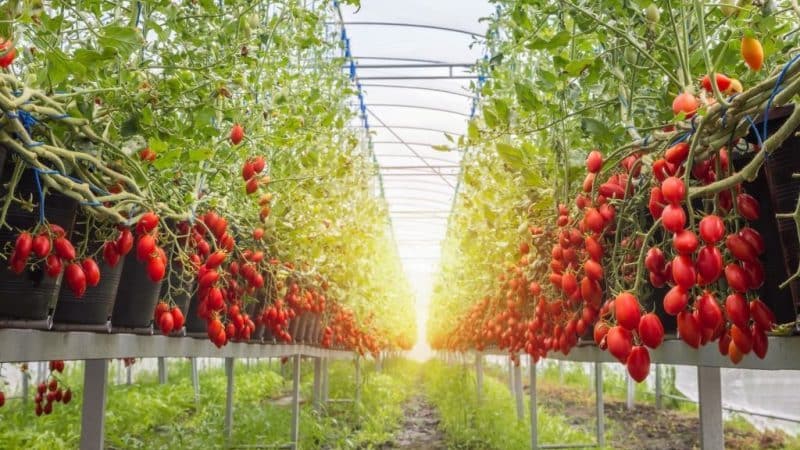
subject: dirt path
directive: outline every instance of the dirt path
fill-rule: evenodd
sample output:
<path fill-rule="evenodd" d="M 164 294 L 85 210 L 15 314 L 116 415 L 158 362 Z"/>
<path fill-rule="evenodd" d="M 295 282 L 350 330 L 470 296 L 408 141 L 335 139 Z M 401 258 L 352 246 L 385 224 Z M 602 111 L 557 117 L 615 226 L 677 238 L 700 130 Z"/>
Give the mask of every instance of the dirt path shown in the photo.
<path fill-rule="evenodd" d="M 615 449 L 624 450 L 678 450 L 699 448 L 699 422 L 696 415 L 678 411 L 660 410 L 651 405 L 637 404 L 633 411 L 628 411 L 624 402 L 606 398 L 605 403 L 606 425 L 612 427 L 612 440 L 606 444 Z M 553 412 L 565 416 L 572 425 L 584 428 L 588 431 L 594 431 L 595 422 L 593 393 L 574 387 L 540 382 L 537 387 L 540 405 Z M 784 449 L 785 434 L 769 431 L 762 433 L 755 431 L 745 431 L 725 426 L 725 447 L 730 450 L 759 449 Z"/>
<path fill-rule="evenodd" d="M 382 449 L 387 450 L 391 449 L 424 450 L 443 449 L 447 448 L 443 434 L 438 427 L 440 419 L 436 410 L 422 395 L 418 394 L 411 399 L 405 406 L 405 417 L 403 426 L 394 437 L 393 441 L 385 444 Z"/>

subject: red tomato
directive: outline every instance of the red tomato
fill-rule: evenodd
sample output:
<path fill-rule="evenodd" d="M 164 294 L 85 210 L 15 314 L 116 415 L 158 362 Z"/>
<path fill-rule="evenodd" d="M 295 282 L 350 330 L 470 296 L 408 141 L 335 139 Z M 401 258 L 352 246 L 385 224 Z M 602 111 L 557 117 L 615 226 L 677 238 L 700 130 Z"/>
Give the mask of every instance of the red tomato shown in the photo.
<path fill-rule="evenodd" d="M 603 277 L 603 267 L 597 262 L 589 258 L 584 264 L 584 272 L 588 278 L 595 281 L 600 281 Z"/>
<path fill-rule="evenodd" d="M 739 214 L 746 219 L 751 221 L 758 220 L 760 213 L 760 208 L 757 200 L 749 194 L 741 193 L 736 196 L 737 207 Z"/>
<path fill-rule="evenodd" d="M 108 266 L 113 268 L 118 263 L 120 259 L 120 255 L 117 250 L 117 245 L 112 241 L 108 241 L 104 244 L 103 251 L 103 257 L 105 261 Z"/>
<path fill-rule="evenodd" d="M 725 75 L 718 73 L 715 76 L 716 84 L 719 91 L 722 92 L 726 91 L 731 85 L 731 79 Z M 713 89 L 710 77 L 707 73 L 701 80 L 701 85 L 703 89 L 709 92 L 713 92 Z"/>
<path fill-rule="evenodd" d="M 121 230 L 119 235 L 115 243 L 117 252 L 122 256 L 127 255 L 133 247 L 134 241 L 132 233 L 129 229 L 126 228 Z"/>
<path fill-rule="evenodd" d="M 662 225 L 666 230 L 671 232 L 676 233 L 684 229 L 686 221 L 686 214 L 682 207 L 678 204 L 668 204 L 663 210 L 661 215 Z"/>
<path fill-rule="evenodd" d="M 244 131 L 241 125 L 237 123 L 233 125 L 230 134 L 230 139 L 233 145 L 238 145 L 243 139 L 244 135 Z"/>
<path fill-rule="evenodd" d="M 69 240 L 64 237 L 57 237 L 54 242 L 54 247 L 56 255 L 63 260 L 72 261 L 76 256 L 75 250 L 72 244 Z"/>
<path fill-rule="evenodd" d="M 587 170 L 591 173 L 596 173 L 600 171 L 602 167 L 603 160 L 602 155 L 598 150 L 594 150 L 589 153 L 586 160 L 586 164 Z"/>
<path fill-rule="evenodd" d="M 759 232 L 752 228 L 748 227 L 744 227 L 739 231 L 738 235 L 749 244 L 750 244 L 759 256 L 765 252 L 765 244 L 762 237 Z"/>
<path fill-rule="evenodd" d="M 649 352 L 645 346 L 637 346 L 633 347 L 626 361 L 627 370 L 631 377 L 637 382 L 641 382 L 645 380 L 649 374 L 650 362 Z"/>
<path fill-rule="evenodd" d="M 708 244 L 714 244 L 720 241 L 724 235 L 725 231 L 724 221 L 718 216 L 713 214 L 705 217 L 699 222 L 699 230 L 701 239 Z"/>
<path fill-rule="evenodd" d="M 148 233 L 154 230 L 158 224 L 159 218 L 155 213 L 151 212 L 145 212 L 141 217 L 136 225 L 136 229 L 137 233 L 141 234 Z"/>
<path fill-rule="evenodd" d="M 154 253 L 156 248 L 156 244 L 155 239 L 152 235 L 144 234 L 139 239 L 137 245 L 137 258 L 142 261 L 148 260 Z"/>
<path fill-rule="evenodd" d="M 700 322 L 703 328 L 710 329 L 717 329 L 723 322 L 723 318 L 722 311 L 718 303 L 716 297 L 711 293 L 706 291 L 697 298 L 696 306 Z"/>
<path fill-rule="evenodd" d="M 737 349 L 743 354 L 748 354 L 752 349 L 752 334 L 748 328 L 741 328 L 736 325 L 732 325 L 730 331 L 732 339 L 735 344 Z"/>
<path fill-rule="evenodd" d="M 686 159 L 689 153 L 690 147 L 688 143 L 684 142 L 680 142 L 666 150 L 664 158 L 666 161 L 672 164 L 679 165 L 683 163 Z"/>
<path fill-rule="evenodd" d="M 743 293 L 747 291 L 750 281 L 748 276 L 742 267 L 734 263 L 729 263 L 724 270 L 726 280 L 730 288 L 737 292 Z"/>
<path fill-rule="evenodd" d="M 158 282 L 162 280 L 165 274 L 166 267 L 165 266 L 165 261 L 160 257 L 151 257 L 147 263 L 147 267 L 146 267 L 149 278 L 154 282 Z"/>
<path fill-rule="evenodd" d="M 79 298 L 83 296 L 85 292 L 87 282 L 85 274 L 80 265 L 76 263 L 70 263 L 66 268 L 64 276 L 67 285 L 73 293 L 75 297 Z"/>
<path fill-rule="evenodd" d="M 683 202 L 685 198 L 686 192 L 685 186 L 683 180 L 672 175 L 664 180 L 661 185 L 661 191 L 664 198 L 667 202 L 674 204 L 679 204 Z"/>
<path fill-rule="evenodd" d="M 746 328 L 750 318 L 750 312 L 749 305 L 744 297 L 738 293 L 734 293 L 727 296 L 725 303 L 725 313 L 728 320 L 735 325 L 736 325 L 743 329 Z"/>
<path fill-rule="evenodd" d="M 702 284 L 705 285 L 715 282 L 721 275 L 723 270 L 723 259 L 722 254 L 716 246 L 710 245 L 706 245 L 698 252 L 695 265 L 698 274 L 702 279 Z"/>
<path fill-rule="evenodd" d="M 632 349 L 632 335 L 630 331 L 620 326 L 614 326 L 607 332 L 606 339 L 606 343 L 608 347 L 608 351 L 616 358 L 621 361 L 626 361 L 626 360 Z"/>
<path fill-rule="evenodd" d="M 45 267 L 47 275 L 51 277 L 57 277 L 61 273 L 62 269 L 62 264 L 61 260 L 58 256 L 54 254 L 50 254 L 47 258 L 45 262 Z"/>
<path fill-rule="evenodd" d="M 662 274 L 664 271 L 666 263 L 664 253 L 657 247 L 651 247 L 647 252 L 645 259 L 645 266 L 651 273 Z"/>
<path fill-rule="evenodd" d="M 698 107 L 699 103 L 695 96 L 688 92 L 684 92 L 676 96 L 672 104 L 672 108 L 675 115 L 683 113 L 686 119 L 691 118 L 695 113 Z"/>
<path fill-rule="evenodd" d="M 694 348 L 698 348 L 701 340 L 701 326 L 696 316 L 689 312 L 683 311 L 677 315 L 678 334 L 680 338 L 690 346 Z"/>
<path fill-rule="evenodd" d="M 758 255 L 756 249 L 751 246 L 749 242 L 737 234 L 729 234 L 726 238 L 725 244 L 733 257 L 741 261 L 757 261 Z"/>
<path fill-rule="evenodd" d="M 678 253 L 684 255 L 691 255 L 697 248 L 699 244 L 698 238 L 693 231 L 685 229 L 674 234 L 673 239 L 673 246 Z"/>
<path fill-rule="evenodd" d="M 93 287 L 98 285 L 101 277 L 100 271 L 99 267 L 93 258 L 89 257 L 82 261 L 81 266 L 85 275 L 86 285 Z"/>
<path fill-rule="evenodd" d="M 664 310 L 669 314 L 675 316 L 684 311 L 688 303 L 689 295 L 687 290 L 678 285 L 676 285 L 669 290 L 665 296 L 663 302 Z"/>
<path fill-rule="evenodd" d="M 696 275 L 693 263 L 691 257 L 684 255 L 679 255 L 672 259 L 672 277 L 676 284 L 687 290 L 691 289 L 696 283 Z"/>
<path fill-rule="evenodd" d="M 628 330 L 633 330 L 638 327 L 641 315 L 639 303 L 635 296 L 627 292 L 622 292 L 615 299 L 615 317 L 618 324 Z"/>
<path fill-rule="evenodd" d="M 648 313 L 641 317 L 638 328 L 639 336 L 643 344 L 651 348 L 658 348 L 661 344 L 663 342 L 664 332 L 663 324 L 657 315 L 653 313 Z"/>
<path fill-rule="evenodd" d="M 762 329 L 756 324 L 751 325 L 752 343 L 752 349 L 754 354 L 760 359 L 764 359 L 768 350 L 768 340 L 766 332 Z"/>
<path fill-rule="evenodd" d="M 762 329 L 769 331 L 773 328 L 775 322 L 775 318 L 774 314 L 766 304 L 758 298 L 750 302 L 749 307 L 751 315 L 755 323 L 759 325 Z"/>

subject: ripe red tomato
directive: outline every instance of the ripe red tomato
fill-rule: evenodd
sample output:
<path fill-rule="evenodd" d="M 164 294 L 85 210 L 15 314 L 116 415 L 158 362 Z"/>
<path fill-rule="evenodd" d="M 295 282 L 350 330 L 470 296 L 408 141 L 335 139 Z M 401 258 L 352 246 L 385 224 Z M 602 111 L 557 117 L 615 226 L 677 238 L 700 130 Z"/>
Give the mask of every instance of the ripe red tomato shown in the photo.
<path fill-rule="evenodd" d="M 661 344 L 663 342 L 664 332 L 663 324 L 657 315 L 653 313 L 648 313 L 641 317 L 638 328 L 639 336 L 643 344 L 651 348 L 658 348 Z"/>
<path fill-rule="evenodd" d="M 725 231 L 724 221 L 719 216 L 711 214 L 702 219 L 699 224 L 699 230 L 701 239 L 708 244 L 714 244 L 720 241 L 724 235 Z"/>
<path fill-rule="evenodd" d="M 731 85 L 731 79 L 724 74 L 716 73 L 715 78 L 718 90 L 722 92 L 726 91 Z M 713 88 L 711 82 L 710 77 L 707 73 L 701 80 L 701 85 L 703 89 L 709 92 L 713 92 Z"/>
<path fill-rule="evenodd" d="M 246 190 L 245 188 L 247 194 L 252 194 L 258 190 L 259 185 L 259 181 L 257 177 L 251 177 L 247 182 L 245 186 Z"/>
<path fill-rule="evenodd" d="M 749 194 L 741 193 L 736 196 L 737 207 L 739 214 L 746 219 L 751 221 L 758 220 L 760 213 L 760 207 L 757 200 Z"/>
<path fill-rule="evenodd" d="M 668 204 L 663 210 L 661 215 L 662 225 L 666 230 L 671 232 L 676 233 L 684 229 L 686 221 L 686 214 L 682 207 L 678 204 Z"/>
<path fill-rule="evenodd" d="M 757 260 L 755 261 L 743 261 L 741 265 L 747 275 L 749 289 L 755 290 L 759 288 L 764 284 L 765 276 L 763 264 Z"/>
<path fill-rule="evenodd" d="M 599 243 L 598 239 L 593 236 L 587 236 L 584 241 L 584 247 L 592 260 L 600 262 L 602 259 L 604 252 L 603 246 Z"/>
<path fill-rule="evenodd" d="M 602 167 L 603 160 L 602 155 L 598 150 L 594 150 L 589 153 L 586 160 L 586 164 L 587 170 L 591 173 L 596 173 L 600 171 Z"/>
<path fill-rule="evenodd" d="M 641 315 L 640 306 L 635 296 L 627 292 L 621 292 L 615 299 L 615 317 L 618 324 L 628 330 L 633 330 L 638 327 Z"/>
<path fill-rule="evenodd" d="M 117 250 L 117 245 L 112 241 L 108 241 L 104 244 L 103 251 L 103 256 L 104 260 L 108 266 L 113 268 L 118 263 L 120 259 L 120 255 Z"/>
<path fill-rule="evenodd" d="M 607 347 L 607 343 L 605 342 L 605 338 L 609 331 L 608 325 L 605 322 L 599 321 L 595 325 L 593 331 L 593 337 L 596 344 L 599 348 L 604 349 Z"/>
<path fill-rule="evenodd" d="M 695 96 L 688 92 L 684 92 L 676 96 L 672 104 L 673 113 L 677 115 L 683 112 L 686 119 L 691 118 L 695 113 L 698 107 L 699 103 Z"/>
<path fill-rule="evenodd" d="M 577 279 L 573 273 L 564 273 L 561 277 L 561 288 L 567 295 L 571 295 L 576 292 L 578 288 Z"/>
<path fill-rule="evenodd" d="M 759 232 L 752 228 L 748 227 L 744 227 L 739 231 L 738 235 L 751 246 L 756 252 L 759 256 L 765 252 L 765 244 L 762 237 Z"/>
<path fill-rule="evenodd" d="M 731 339 L 729 343 L 728 353 L 727 353 L 731 361 L 735 364 L 740 363 L 743 358 L 744 354 L 739 349 L 734 341 Z"/>
<path fill-rule="evenodd" d="M 140 237 L 137 244 L 137 258 L 142 261 L 147 261 L 155 253 L 156 247 L 156 243 L 155 239 L 152 235 L 146 234 Z"/>
<path fill-rule="evenodd" d="M 724 270 L 726 280 L 730 288 L 737 292 L 746 292 L 749 286 L 749 277 L 742 267 L 734 263 L 729 263 Z"/>
<path fill-rule="evenodd" d="M 698 312 L 698 317 L 703 328 L 715 330 L 723 323 L 723 318 L 722 311 L 715 296 L 710 291 L 706 291 L 699 296 L 696 303 L 696 307 Z"/>
<path fill-rule="evenodd" d="M 649 352 L 645 346 L 638 346 L 633 347 L 627 359 L 626 364 L 628 372 L 633 379 L 637 382 L 641 382 L 645 380 L 649 374 L 650 362 Z"/>
<path fill-rule="evenodd" d="M 67 285 L 73 293 L 75 297 L 79 298 L 83 296 L 86 290 L 87 280 L 84 272 L 80 265 L 76 263 L 71 263 L 67 265 L 64 276 Z"/>
<path fill-rule="evenodd" d="M 8 40 L 9 44 L 7 45 L 3 44 L 2 49 L 3 53 L 0 56 L 0 68 L 8 68 L 13 62 L 16 56 L 17 52 L 15 47 Z"/>
<path fill-rule="evenodd" d="M 52 246 L 50 238 L 47 233 L 40 233 L 33 239 L 32 244 L 32 252 L 39 258 L 43 258 L 47 256 L 50 252 Z"/>
<path fill-rule="evenodd" d="M 57 237 L 54 242 L 54 247 L 56 255 L 63 260 L 70 261 L 74 260 L 76 255 L 75 250 L 72 244 L 69 240 L 64 237 Z"/>
<path fill-rule="evenodd" d="M 585 212 L 584 221 L 588 229 L 596 233 L 601 233 L 605 227 L 605 221 L 602 215 L 594 208 L 587 208 Z"/>
<path fill-rule="evenodd" d="M 254 157 L 251 161 L 253 168 L 256 173 L 259 173 L 263 171 L 265 167 L 265 160 L 263 156 L 258 155 Z"/>
<path fill-rule="evenodd" d="M 672 277 L 676 284 L 687 290 L 691 289 L 696 283 L 696 275 L 691 257 L 684 255 L 679 255 L 672 259 Z"/>
<path fill-rule="evenodd" d="M 751 315 L 755 323 L 764 330 L 771 331 L 775 322 L 775 318 L 774 314 L 768 306 L 764 302 L 759 299 L 755 299 L 750 302 L 749 307 Z"/>
<path fill-rule="evenodd" d="M 725 303 L 725 311 L 727 319 L 732 323 L 743 329 L 746 328 L 750 318 L 750 312 L 749 305 L 744 297 L 738 293 L 734 293 L 727 296 Z"/>
<path fill-rule="evenodd" d="M 686 192 L 685 186 L 683 180 L 672 175 L 664 180 L 661 185 L 661 191 L 664 199 L 668 202 L 674 204 L 679 204 L 683 202 L 685 198 Z"/>
<path fill-rule="evenodd" d="M 606 341 L 609 353 L 622 362 L 626 360 L 632 349 L 632 335 L 630 331 L 620 326 L 613 326 L 608 332 L 606 336 Z"/>
<path fill-rule="evenodd" d="M 128 254 L 133 247 L 134 241 L 133 236 L 130 230 L 125 228 L 120 231 L 120 233 L 115 243 L 117 252 L 120 256 L 124 256 Z"/>
<path fill-rule="evenodd" d="M 159 217 L 154 213 L 150 211 L 143 214 L 136 225 L 136 229 L 137 233 L 141 234 L 148 233 L 154 230 L 157 226 L 159 221 Z"/>
<path fill-rule="evenodd" d="M 603 269 L 602 265 L 592 259 L 588 259 L 584 264 L 584 272 L 588 278 L 595 281 L 600 281 L 603 277 Z"/>
<path fill-rule="evenodd" d="M 756 324 L 751 325 L 752 343 L 752 349 L 754 354 L 760 359 L 764 359 L 768 350 L 768 339 L 765 331 Z"/>
<path fill-rule="evenodd" d="M 752 334 L 748 328 L 741 328 L 736 325 L 732 325 L 730 331 L 732 339 L 735 344 L 737 349 L 743 354 L 748 354 L 752 349 Z"/>
<path fill-rule="evenodd" d="M 656 247 L 651 247 L 647 252 L 645 259 L 645 266 L 651 273 L 662 274 L 665 268 L 665 257 L 663 253 L 660 248 Z"/>
<path fill-rule="evenodd" d="M 672 164 L 679 165 L 683 163 L 686 159 L 689 153 L 690 147 L 688 143 L 684 142 L 680 142 L 666 150 L 664 158 L 666 161 Z"/>
<path fill-rule="evenodd" d="M 138 154 L 141 160 L 147 162 L 151 162 L 155 160 L 157 156 L 155 152 L 148 147 L 141 150 L 140 150 Z"/>
<path fill-rule="evenodd" d="M 165 274 L 166 267 L 165 266 L 165 261 L 160 257 L 152 257 L 148 260 L 146 270 L 147 268 L 148 277 L 154 282 L 158 282 L 162 280 Z"/>
<path fill-rule="evenodd" d="M 673 239 L 673 246 L 678 253 L 684 255 L 691 255 L 697 248 L 699 244 L 699 240 L 693 231 L 684 229 L 674 234 Z"/>
<path fill-rule="evenodd" d="M 173 330 L 179 330 L 184 327 L 185 322 L 185 318 L 180 308 L 175 306 L 171 309 L 170 313 L 172 317 L 173 321 Z"/>
<path fill-rule="evenodd" d="M 714 282 L 721 276 L 723 269 L 723 259 L 721 251 L 715 245 L 706 245 L 701 248 L 697 255 L 695 266 L 698 274 L 702 282 L 701 284 L 706 285 Z"/>
<path fill-rule="evenodd" d="M 226 251 L 219 250 L 209 255 L 205 263 L 205 266 L 210 269 L 214 269 L 220 266 L 225 260 L 227 255 Z"/>
<path fill-rule="evenodd" d="M 676 285 L 669 290 L 665 296 L 663 302 L 664 310 L 669 314 L 675 316 L 684 311 L 688 303 L 688 291 L 679 285 Z"/>
<path fill-rule="evenodd" d="M 233 145 L 237 145 L 243 140 L 244 136 L 244 128 L 239 124 L 237 123 L 233 125 L 230 134 L 230 139 Z"/>
<path fill-rule="evenodd" d="M 87 285 L 93 287 L 98 285 L 101 277 L 100 271 L 99 267 L 93 258 L 89 257 L 82 261 L 81 266 L 85 275 Z"/>
<path fill-rule="evenodd" d="M 242 176 L 244 180 L 245 181 L 249 181 L 254 178 L 255 174 L 255 169 L 252 163 L 248 161 L 243 164 L 242 169 Z"/>
<path fill-rule="evenodd" d="M 50 254 L 47 258 L 45 262 L 45 267 L 47 275 L 51 277 L 57 277 L 61 273 L 62 269 L 62 264 L 61 260 L 58 256 L 54 254 Z"/>
<path fill-rule="evenodd" d="M 677 325 L 679 337 L 690 346 L 694 348 L 698 348 L 701 341 L 701 327 L 699 321 L 695 315 L 686 311 L 681 311 L 677 317 Z"/>
<path fill-rule="evenodd" d="M 729 234 L 726 238 L 725 244 L 733 257 L 741 261 L 756 261 L 758 257 L 756 249 L 751 246 L 749 242 L 737 234 Z"/>

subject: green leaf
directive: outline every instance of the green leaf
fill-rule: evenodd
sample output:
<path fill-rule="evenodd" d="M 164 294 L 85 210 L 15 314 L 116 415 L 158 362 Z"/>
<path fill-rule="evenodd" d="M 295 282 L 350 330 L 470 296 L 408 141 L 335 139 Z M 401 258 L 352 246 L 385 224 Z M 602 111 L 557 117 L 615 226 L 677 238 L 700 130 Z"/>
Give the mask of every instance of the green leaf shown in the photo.
<path fill-rule="evenodd" d="M 480 132 L 477 123 L 478 122 L 474 119 L 473 119 L 469 121 L 467 130 L 468 132 L 468 136 L 470 140 L 476 140 L 480 137 Z"/>
<path fill-rule="evenodd" d="M 500 98 L 496 98 L 493 103 L 495 111 L 496 111 L 498 120 L 505 126 L 509 125 L 510 119 L 510 113 L 509 109 L 508 104 L 504 99 Z"/>
<path fill-rule="evenodd" d="M 581 128 L 585 133 L 589 134 L 606 137 L 609 133 L 608 127 L 603 123 L 596 119 L 587 117 L 581 118 Z"/>
<path fill-rule="evenodd" d="M 498 153 L 505 162 L 514 168 L 521 168 L 523 165 L 522 153 L 519 149 L 511 145 L 505 143 L 497 142 L 496 147 Z"/>
<path fill-rule="evenodd" d="M 452 149 L 446 145 L 433 145 L 430 147 L 434 150 L 444 152 L 448 152 L 452 151 Z"/>
<path fill-rule="evenodd" d="M 189 158 L 190 161 L 199 162 L 207 159 L 213 154 L 213 150 L 209 148 L 201 148 L 197 149 L 193 149 L 188 152 Z"/>
<path fill-rule="evenodd" d="M 102 29 L 101 35 L 98 39 L 98 43 L 103 47 L 113 49 L 124 59 L 128 58 L 131 54 L 141 46 L 143 42 L 138 29 L 131 27 L 126 27 L 115 25 L 110 25 Z"/>
<path fill-rule="evenodd" d="M 514 86 L 517 100 L 520 105 L 524 110 L 529 112 L 535 110 L 541 106 L 541 102 L 539 102 L 534 93 L 532 88 L 527 83 L 515 82 Z"/>
<path fill-rule="evenodd" d="M 571 61 L 567 64 L 564 71 L 570 75 L 575 76 L 579 75 L 582 71 L 593 64 L 596 58 L 591 57 Z"/>
<path fill-rule="evenodd" d="M 498 122 L 496 115 L 488 108 L 483 109 L 483 116 L 487 126 L 491 128 L 493 128 L 497 126 Z"/>

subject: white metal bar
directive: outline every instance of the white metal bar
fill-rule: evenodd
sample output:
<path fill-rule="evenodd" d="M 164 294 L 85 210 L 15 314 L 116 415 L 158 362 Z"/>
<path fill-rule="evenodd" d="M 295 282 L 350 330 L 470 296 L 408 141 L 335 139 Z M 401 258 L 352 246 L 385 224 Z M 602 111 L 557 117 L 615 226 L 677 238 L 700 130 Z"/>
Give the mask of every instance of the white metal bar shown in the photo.
<path fill-rule="evenodd" d="M 517 418 L 521 421 L 524 419 L 524 409 L 523 390 L 522 381 L 521 364 L 513 364 L 514 380 L 514 394 L 516 405 Z"/>
<path fill-rule="evenodd" d="M 513 365 L 510 358 L 508 358 L 507 361 L 508 381 L 507 379 L 508 386 L 508 388 L 512 393 L 514 389 L 514 382 Z"/>
<path fill-rule="evenodd" d="M 322 358 L 322 393 L 321 398 L 323 406 L 327 404 L 329 400 L 329 366 L 328 368 L 329 360 L 326 358 Z"/>
<path fill-rule="evenodd" d="M 299 432 L 300 410 L 300 396 L 299 392 L 300 386 L 300 369 L 301 355 L 297 355 L 293 357 L 293 380 L 292 403 L 292 412 L 291 435 L 292 448 L 297 450 L 299 443 Z"/>
<path fill-rule="evenodd" d="M 626 406 L 628 410 L 634 410 L 635 385 L 634 381 L 630 375 L 626 373 Z"/>
<path fill-rule="evenodd" d="M 701 366 L 697 367 L 698 379 L 699 404 L 700 426 L 700 441 L 702 450 L 720 450 L 724 448 L 724 439 L 722 413 L 721 380 L 720 369 L 717 367 L 708 367 Z"/>
<path fill-rule="evenodd" d="M 354 354 L 350 351 L 325 349 L 308 345 L 292 344 L 231 343 L 218 350 L 207 338 L 179 337 L 152 335 L 140 335 L 124 333 L 107 334 L 87 332 L 48 331 L 24 329 L 0 329 L 0 362 L 19 362 L 61 360 L 109 359 L 131 357 L 151 358 L 164 357 L 185 357 L 189 356 L 221 358 L 230 357 L 238 358 L 255 357 L 280 357 L 297 355 L 338 359 L 349 359 Z"/>
<path fill-rule="evenodd" d="M 106 401 L 106 390 L 108 378 L 108 359 L 92 359 L 85 361 L 84 386 L 81 425 L 81 432 L 80 449 L 85 450 L 102 450 L 104 446 L 104 412 Z"/>
<path fill-rule="evenodd" d="M 480 353 L 476 353 L 475 357 L 476 373 L 477 395 L 477 400 L 479 404 L 482 402 L 483 392 L 483 379 L 484 375 L 483 370 L 483 355 Z"/>
<path fill-rule="evenodd" d="M 22 394 L 23 404 L 27 406 L 29 399 L 29 377 L 30 373 L 29 369 L 22 373 Z"/>
<path fill-rule="evenodd" d="M 602 363 L 598 362 L 594 364 L 595 386 L 596 420 L 596 438 L 598 447 L 602 449 L 605 445 L 604 414 L 603 383 L 603 368 Z"/>
<path fill-rule="evenodd" d="M 357 355 L 355 359 L 355 402 L 356 404 L 360 403 L 361 393 L 361 358 Z"/>
<path fill-rule="evenodd" d="M 132 385 L 132 366 L 130 365 L 129 364 L 126 368 L 126 383 L 128 386 Z"/>
<path fill-rule="evenodd" d="M 224 425 L 224 433 L 225 439 L 229 444 L 232 434 L 233 418 L 234 384 L 234 358 L 225 358 L 225 369 L 227 381 L 226 392 L 226 401 Z"/>
<path fill-rule="evenodd" d="M 314 368 L 313 391 L 313 406 L 314 410 L 318 412 L 320 411 L 322 388 L 322 358 L 314 358 Z"/>
<path fill-rule="evenodd" d="M 537 402 L 537 368 L 533 356 L 530 357 L 529 384 L 529 388 L 530 402 L 529 406 L 530 410 L 530 416 L 531 438 L 530 445 L 532 450 L 537 450 L 538 446 L 538 425 Z"/>
<path fill-rule="evenodd" d="M 662 399 L 663 395 L 662 390 L 662 383 L 661 364 L 655 364 L 655 406 L 658 410 L 662 408 Z"/>
<path fill-rule="evenodd" d="M 198 362 L 196 357 L 190 357 L 190 373 L 193 389 L 195 403 L 198 404 L 200 400 L 200 389 L 198 367 Z"/>
<path fill-rule="evenodd" d="M 167 384 L 167 368 L 166 361 L 164 357 L 159 357 L 157 360 L 158 372 L 158 376 L 159 384 Z"/>

